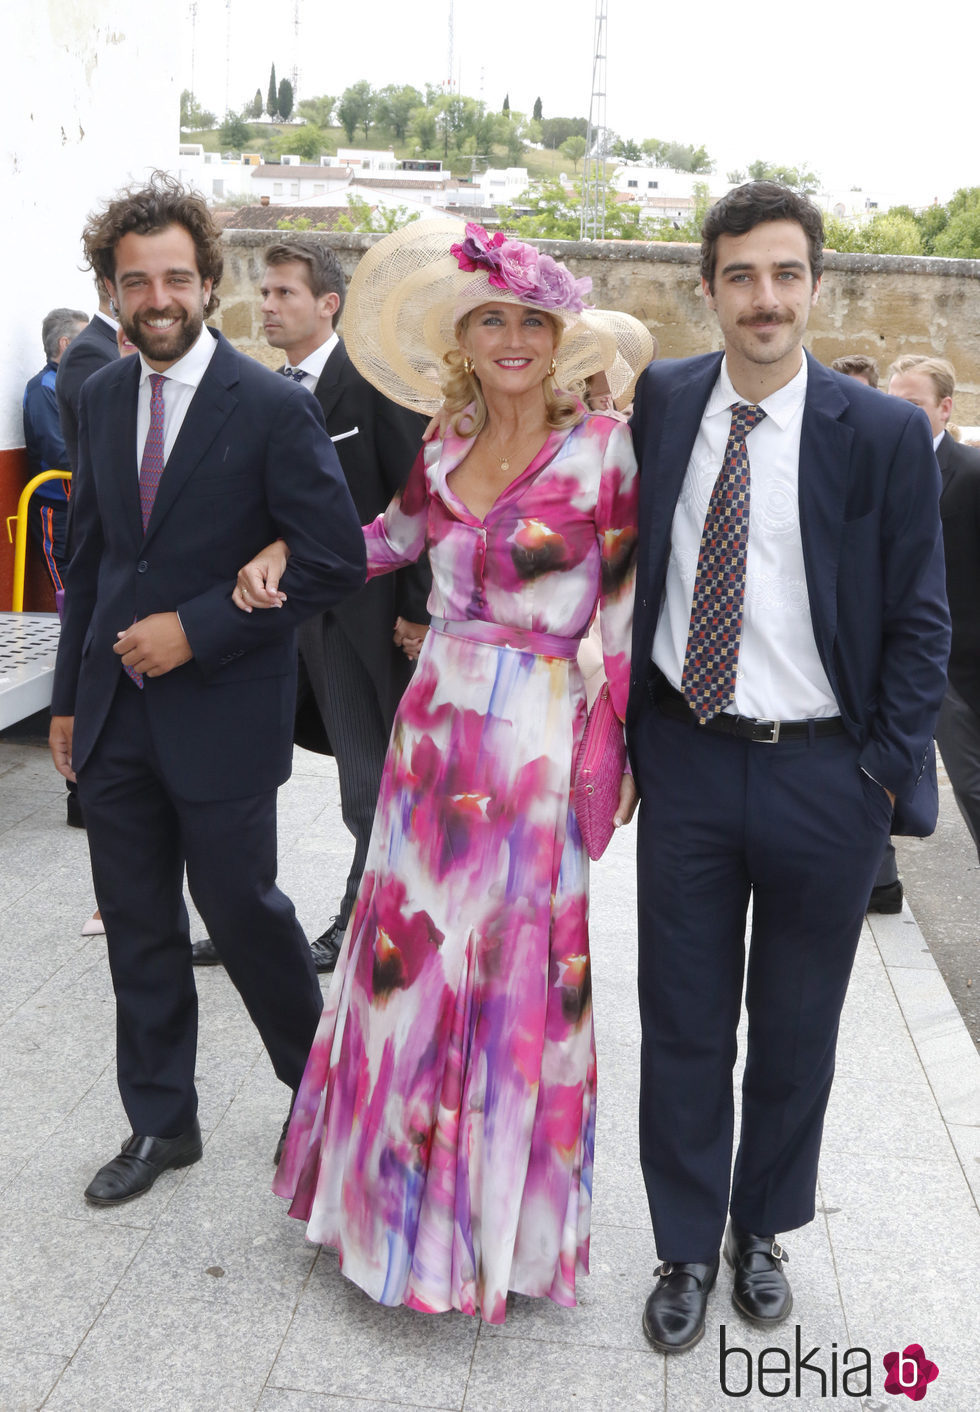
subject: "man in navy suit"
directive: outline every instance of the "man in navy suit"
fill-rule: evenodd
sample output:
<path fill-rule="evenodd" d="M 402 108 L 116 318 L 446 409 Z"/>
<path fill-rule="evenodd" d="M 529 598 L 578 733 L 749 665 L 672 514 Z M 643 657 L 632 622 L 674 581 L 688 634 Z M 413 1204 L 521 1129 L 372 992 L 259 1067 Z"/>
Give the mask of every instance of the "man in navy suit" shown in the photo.
<path fill-rule="evenodd" d="M 85 1190 L 88 1201 L 105 1206 L 140 1196 L 164 1170 L 198 1161 L 202 1151 L 194 1077 L 197 1005 L 182 888 L 185 863 L 190 891 L 285 1085 L 296 1091 L 318 1021 L 322 1001 L 307 942 L 290 902 L 276 886 L 276 790 L 290 772 L 296 667 L 295 626 L 360 587 L 366 570 L 362 532 L 318 408 L 301 389 L 238 354 L 202 322 L 215 306 L 222 265 L 220 241 L 204 201 L 160 172 L 146 189 L 123 194 L 91 219 L 83 236 L 87 258 L 112 295 L 123 327 L 141 356 L 117 361 L 89 378 L 81 393 L 71 561 L 52 701 L 51 749 L 60 773 L 77 776 L 117 1003 L 117 1075 L 132 1135 Z M 230 601 L 238 566 L 277 534 L 289 541 L 288 601 L 279 613 L 244 615 Z"/>
<path fill-rule="evenodd" d="M 733 1303 L 746 1318 L 765 1326 L 786 1318 L 793 1303 L 776 1234 L 812 1221 L 821 1130 L 832 1079 L 839 1018 L 868 898 L 889 828 L 925 834 L 936 824 L 930 738 L 943 693 L 949 639 L 938 506 L 939 480 L 928 423 L 921 412 L 823 368 L 802 351 L 802 338 L 821 283 L 823 230 L 814 205 L 772 182 L 738 187 L 710 210 L 703 226 L 701 285 L 724 336 L 724 353 L 649 366 L 638 384 L 632 426 L 641 475 L 640 533 L 628 737 L 639 793 L 639 988 L 642 1026 L 641 1157 L 661 1266 L 643 1315 L 646 1337 L 662 1352 L 681 1352 L 700 1340 L 721 1246 L 734 1271 Z M 749 1022 L 740 1137 L 733 1175 L 733 1070 L 742 991 L 749 900 L 753 920 L 745 993 Z"/>

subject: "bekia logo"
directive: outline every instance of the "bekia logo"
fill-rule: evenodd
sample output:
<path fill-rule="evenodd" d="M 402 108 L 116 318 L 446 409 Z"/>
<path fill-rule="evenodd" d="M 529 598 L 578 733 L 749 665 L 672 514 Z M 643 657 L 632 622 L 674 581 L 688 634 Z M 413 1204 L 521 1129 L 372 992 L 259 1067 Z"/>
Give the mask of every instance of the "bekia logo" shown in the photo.
<path fill-rule="evenodd" d="M 882 1361 L 888 1375 L 883 1389 L 890 1394 L 905 1393 L 911 1400 L 920 1401 L 926 1396 L 928 1385 L 938 1377 L 938 1366 L 926 1358 L 920 1344 L 910 1344 L 900 1353 L 893 1351 L 886 1354 Z"/>
<path fill-rule="evenodd" d="M 788 1396 L 826 1399 L 839 1397 L 866 1398 L 871 1396 L 872 1361 L 870 1351 L 861 1346 L 849 1347 L 841 1353 L 834 1342 L 827 1351 L 817 1344 L 804 1351 L 801 1326 L 796 1324 L 794 1349 L 788 1350 L 775 1346 L 767 1347 L 754 1354 L 748 1349 L 728 1341 L 726 1324 L 720 1326 L 719 1359 L 720 1386 L 726 1396 L 736 1398 L 748 1396 L 755 1386 L 762 1395 L 773 1398 Z M 925 1398 L 928 1385 L 938 1377 L 938 1366 L 926 1358 L 920 1344 L 910 1344 L 901 1353 L 894 1351 L 884 1355 L 883 1364 L 887 1374 L 883 1390 L 892 1394 L 904 1393 L 915 1402 Z"/>

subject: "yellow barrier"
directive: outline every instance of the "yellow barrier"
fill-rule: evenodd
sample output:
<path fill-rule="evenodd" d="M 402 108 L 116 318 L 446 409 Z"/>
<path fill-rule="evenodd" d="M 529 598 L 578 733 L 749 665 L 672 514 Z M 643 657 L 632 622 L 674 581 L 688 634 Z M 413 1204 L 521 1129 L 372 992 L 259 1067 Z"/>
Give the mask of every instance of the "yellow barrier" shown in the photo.
<path fill-rule="evenodd" d="M 7 517 L 8 541 L 14 543 L 14 561 L 12 595 L 12 611 L 23 612 L 28 519 L 27 514 L 28 502 L 39 485 L 51 479 L 71 480 L 71 473 L 58 470 L 50 470 L 38 474 L 26 484 L 19 498 L 16 515 Z M 12 532 L 11 526 L 16 523 L 16 533 Z"/>

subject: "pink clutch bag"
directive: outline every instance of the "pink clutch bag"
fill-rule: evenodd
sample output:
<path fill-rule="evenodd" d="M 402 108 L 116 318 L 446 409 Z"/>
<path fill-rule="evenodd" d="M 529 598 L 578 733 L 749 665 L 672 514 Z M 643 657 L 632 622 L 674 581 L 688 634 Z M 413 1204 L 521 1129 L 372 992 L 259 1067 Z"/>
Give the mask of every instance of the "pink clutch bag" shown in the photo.
<path fill-rule="evenodd" d="M 589 713 L 583 737 L 573 765 L 572 778 L 572 800 L 584 843 L 590 858 L 596 860 L 602 856 L 614 832 L 613 818 L 619 801 L 620 786 L 626 760 L 626 751 L 623 728 L 612 705 L 608 683 L 604 683 Z"/>

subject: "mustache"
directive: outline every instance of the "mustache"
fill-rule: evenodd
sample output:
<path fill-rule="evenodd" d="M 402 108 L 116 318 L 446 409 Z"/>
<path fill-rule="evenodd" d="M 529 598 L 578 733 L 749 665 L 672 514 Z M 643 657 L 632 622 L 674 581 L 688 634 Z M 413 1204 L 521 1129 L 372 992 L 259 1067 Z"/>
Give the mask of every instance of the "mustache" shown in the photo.
<path fill-rule="evenodd" d="M 737 321 L 743 326 L 751 327 L 792 322 L 792 315 L 774 312 L 768 314 L 744 316 Z"/>

